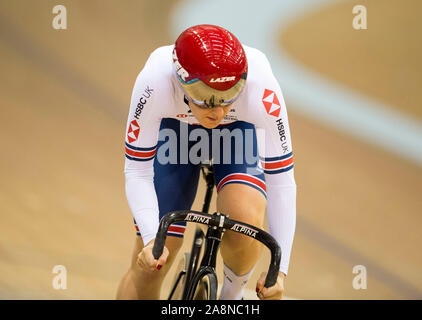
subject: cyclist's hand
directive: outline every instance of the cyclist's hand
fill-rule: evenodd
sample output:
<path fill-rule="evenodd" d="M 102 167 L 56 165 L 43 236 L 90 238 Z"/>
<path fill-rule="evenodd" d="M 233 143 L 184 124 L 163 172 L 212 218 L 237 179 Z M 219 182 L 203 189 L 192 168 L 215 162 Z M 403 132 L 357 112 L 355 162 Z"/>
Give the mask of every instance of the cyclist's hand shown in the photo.
<path fill-rule="evenodd" d="M 265 281 L 265 280 L 267 273 L 263 272 L 257 282 L 256 290 L 257 292 L 257 296 L 258 296 L 260 300 L 281 300 L 283 295 L 284 287 L 285 274 L 281 272 L 280 271 L 275 285 L 271 287 L 267 288 L 264 287 Z"/>
<path fill-rule="evenodd" d="M 137 262 L 138 264 L 143 270 L 151 272 L 158 270 L 160 270 L 163 265 L 165 264 L 169 254 L 169 251 L 165 246 L 162 255 L 157 259 L 155 259 L 152 253 L 152 251 L 155 239 L 153 239 L 146 245 L 138 255 Z"/>

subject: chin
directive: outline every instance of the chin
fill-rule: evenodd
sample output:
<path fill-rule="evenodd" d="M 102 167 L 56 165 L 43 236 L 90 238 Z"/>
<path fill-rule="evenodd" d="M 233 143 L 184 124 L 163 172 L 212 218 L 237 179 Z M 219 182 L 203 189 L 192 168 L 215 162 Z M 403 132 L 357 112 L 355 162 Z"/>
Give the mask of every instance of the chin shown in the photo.
<path fill-rule="evenodd" d="M 220 124 L 221 120 L 219 121 L 211 121 L 208 119 L 201 119 L 204 121 L 199 121 L 200 125 L 208 129 L 212 129 L 217 127 Z"/>
<path fill-rule="evenodd" d="M 220 124 L 218 123 L 214 124 L 201 124 L 202 126 L 208 129 L 213 129 L 215 128 Z"/>

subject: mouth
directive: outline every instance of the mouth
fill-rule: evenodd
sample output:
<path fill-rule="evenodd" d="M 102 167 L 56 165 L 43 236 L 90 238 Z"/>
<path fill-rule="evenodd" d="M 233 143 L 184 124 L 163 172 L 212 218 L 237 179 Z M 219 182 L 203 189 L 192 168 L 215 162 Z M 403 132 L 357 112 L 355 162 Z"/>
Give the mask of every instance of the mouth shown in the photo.
<path fill-rule="evenodd" d="M 207 116 L 207 118 L 206 116 L 207 120 L 214 122 L 215 122 L 219 119 L 217 118 L 212 117 L 208 116 Z"/>

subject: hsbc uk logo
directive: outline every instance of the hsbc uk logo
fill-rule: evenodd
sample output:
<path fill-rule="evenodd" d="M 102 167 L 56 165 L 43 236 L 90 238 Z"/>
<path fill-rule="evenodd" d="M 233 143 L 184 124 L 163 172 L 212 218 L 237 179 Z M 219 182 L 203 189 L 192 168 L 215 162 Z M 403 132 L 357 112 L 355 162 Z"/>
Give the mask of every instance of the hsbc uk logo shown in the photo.
<path fill-rule="evenodd" d="M 275 92 L 269 89 L 265 89 L 262 101 L 268 114 L 273 116 L 277 118 L 276 123 L 279 134 L 279 137 L 282 145 L 283 153 L 284 154 L 288 152 L 288 145 L 285 128 L 282 118 L 279 118 L 281 110 L 281 106 L 277 96 Z"/>
<path fill-rule="evenodd" d="M 131 143 L 137 140 L 139 135 L 140 129 L 140 127 L 137 121 L 138 120 L 134 120 L 130 122 L 127 134 L 127 138 L 129 143 Z"/>
<path fill-rule="evenodd" d="M 268 114 L 278 118 L 280 114 L 281 108 L 281 106 L 277 96 L 275 92 L 271 90 L 267 89 L 265 89 L 262 101 Z"/>
<path fill-rule="evenodd" d="M 144 91 L 144 92 L 140 98 L 135 110 L 134 117 L 135 118 L 139 120 L 139 118 L 142 112 L 144 107 L 147 103 L 148 99 L 151 97 L 154 90 L 150 88 L 147 86 Z"/>

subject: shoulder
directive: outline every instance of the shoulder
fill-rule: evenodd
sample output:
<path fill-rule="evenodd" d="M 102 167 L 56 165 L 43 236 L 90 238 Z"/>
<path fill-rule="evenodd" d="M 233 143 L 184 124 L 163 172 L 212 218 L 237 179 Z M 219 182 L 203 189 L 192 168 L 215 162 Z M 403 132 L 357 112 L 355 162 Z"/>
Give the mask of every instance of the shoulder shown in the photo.
<path fill-rule="evenodd" d="M 255 96 L 261 94 L 265 88 L 276 87 L 278 86 L 278 82 L 275 77 L 272 70 L 271 65 L 266 55 L 261 51 L 255 48 L 244 46 L 245 50 L 248 60 L 248 75 L 247 82 L 248 92 L 255 100 Z"/>
<path fill-rule="evenodd" d="M 146 77 L 151 80 L 162 80 L 167 77 L 171 76 L 173 69 L 171 56 L 174 45 L 160 47 L 154 50 L 149 56 L 143 68 L 138 75 L 138 77 Z"/>
<path fill-rule="evenodd" d="M 276 78 L 274 77 L 270 63 L 265 54 L 261 51 L 255 48 L 243 45 L 248 61 L 248 73 L 245 90 L 246 92 L 245 98 L 249 100 L 255 101 L 257 96 L 264 92 L 264 88 L 273 87 L 278 84 Z"/>
<path fill-rule="evenodd" d="M 171 61 L 172 63 L 171 57 L 174 46 L 175 45 L 167 45 L 169 46 L 165 46 L 159 47 L 152 52 L 149 57 L 146 64 L 155 64 L 153 65 L 163 64 L 163 67 L 166 67 L 171 66 Z"/>
<path fill-rule="evenodd" d="M 261 50 L 244 45 L 245 50 L 248 60 L 248 75 L 245 89 L 245 93 L 242 99 L 239 103 L 242 104 L 242 116 L 254 124 L 261 126 L 266 125 L 262 121 L 262 119 L 266 119 L 266 114 L 269 112 L 273 113 L 273 109 L 277 111 L 284 103 L 284 98 L 279 84 L 273 73 L 270 62 L 265 54 Z M 266 101 L 271 99 L 271 103 Z"/>
<path fill-rule="evenodd" d="M 251 70 L 254 73 L 259 71 L 263 72 L 267 71 L 271 71 L 270 63 L 266 56 L 263 52 L 258 49 L 244 45 L 243 46 L 248 60 L 248 64 L 249 74 Z"/>
<path fill-rule="evenodd" d="M 162 93 L 164 93 L 172 88 L 171 79 L 173 73 L 173 69 L 171 56 L 174 45 L 170 45 L 168 46 L 163 46 L 156 49 L 151 53 L 146 62 L 144 66 L 137 76 L 135 83 L 135 88 L 137 87 L 142 89 L 147 85 L 153 87 L 155 91 L 159 91 Z"/>

